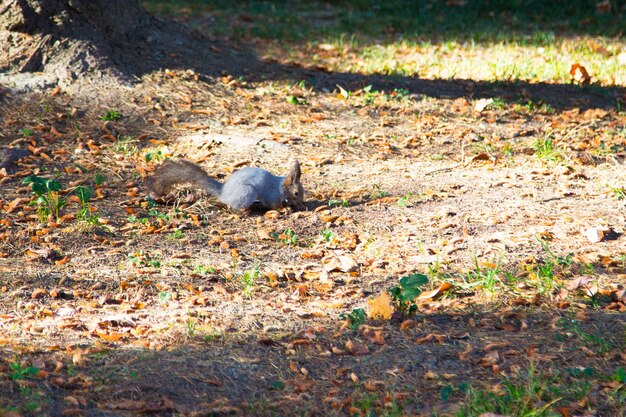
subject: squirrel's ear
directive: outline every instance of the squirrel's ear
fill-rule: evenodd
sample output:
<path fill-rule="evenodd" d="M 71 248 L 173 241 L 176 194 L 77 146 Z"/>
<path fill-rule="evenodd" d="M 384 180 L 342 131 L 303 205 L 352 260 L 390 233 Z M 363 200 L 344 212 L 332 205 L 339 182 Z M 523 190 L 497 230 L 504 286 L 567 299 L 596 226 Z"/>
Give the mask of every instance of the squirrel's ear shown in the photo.
<path fill-rule="evenodd" d="M 298 161 L 294 160 L 290 171 L 289 174 L 285 177 L 284 184 L 286 187 L 290 187 L 292 184 L 296 184 L 300 182 L 301 172 L 300 166 Z"/>

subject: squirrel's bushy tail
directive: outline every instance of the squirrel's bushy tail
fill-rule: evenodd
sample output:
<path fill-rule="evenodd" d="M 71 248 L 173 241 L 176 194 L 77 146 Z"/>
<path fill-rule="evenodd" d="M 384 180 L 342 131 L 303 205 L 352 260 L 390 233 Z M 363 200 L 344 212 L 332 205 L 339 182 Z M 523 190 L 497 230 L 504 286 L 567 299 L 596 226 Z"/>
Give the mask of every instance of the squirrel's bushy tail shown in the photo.
<path fill-rule="evenodd" d="M 203 190 L 216 197 L 221 195 L 223 184 L 212 178 L 199 166 L 187 160 L 180 160 L 176 161 L 168 160 L 160 166 L 148 180 L 147 185 L 151 198 L 158 198 L 165 195 L 173 186 L 183 184 L 189 184 L 196 188 Z"/>

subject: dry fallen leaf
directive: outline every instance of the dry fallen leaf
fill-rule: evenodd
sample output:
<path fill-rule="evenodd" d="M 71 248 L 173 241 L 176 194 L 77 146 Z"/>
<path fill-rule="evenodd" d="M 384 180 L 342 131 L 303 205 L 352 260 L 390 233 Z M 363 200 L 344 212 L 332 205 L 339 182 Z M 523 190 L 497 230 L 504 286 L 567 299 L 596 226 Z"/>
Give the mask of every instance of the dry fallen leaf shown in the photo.
<path fill-rule="evenodd" d="M 441 295 L 453 287 L 453 285 L 447 282 L 445 282 L 441 284 L 436 288 L 432 290 L 423 292 L 419 295 L 419 298 L 434 298 L 440 295 Z"/>
<path fill-rule="evenodd" d="M 484 367 L 490 367 L 496 364 L 499 360 L 499 355 L 497 351 L 493 350 L 488 353 L 483 357 L 480 360 L 480 365 Z"/>
<path fill-rule="evenodd" d="M 588 240 L 593 243 L 597 243 L 603 240 L 604 237 L 609 233 L 609 229 L 601 226 L 592 227 L 585 230 L 581 228 L 581 234 L 587 237 Z"/>
<path fill-rule="evenodd" d="M 358 267 L 358 264 L 354 257 L 347 255 L 331 255 L 321 260 L 326 271 L 331 272 L 335 271 L 348 272 L 356 271 Z"/>
<path fill-rule="evenodd" d="M 262 229 L 257 229 L 257 234 L 260 239 L 265 240 L 273 240 L 272 236 L 271 235 L 272 231 L 268 229 L 264 228 L 260 228 Z"/>
<path fill-rule="evenodd" d="M 373 319 L 377 319 L 390 320 L 393 314 L 394 310 L 389 294 L 387 292 L 383 292 L 376 297 L 367 301 L 369 306 L 368 317 Z"/>
<path fill-rule="evenodd" d="M 483 112 L 486 108 L 494 102 L 493 98 L 482 98 L 478 100 L 477 100 L 474 106 L 474 109 L 479 112 Z"/>
<path fill-rule="evenodd" d="M 568 284 L 567 289 L 571 291 L 578 289 L 582 287 L 586 287 L 586 286 L 594 281 L 594 278 L 590 276 L 582 276 L 575 279 L 571 282 Z"/>
<path fill-rule="evenodd" d="M 359 356 L 366 355 L 370 354 L 370 351 L 367 345 L 349 340 L 346 344 L 346 348 L 352 355 Z"/>
<path fill-rule="evenodd" d="M 371 342 L 376 344 L 381 345 L 385 344 L 385 340 L 384 338 L 383 331 L 379 329 L 365 328 L 363 331 L 363 335 Z"/>
<path fill-rule="evenodd" d="M 586 69 L 586 68 L 578 63 L 576 63 L 571 66 L 571 68 L 569 72 L 574 82 L 581 84 L 587 84 L 590 82 L 591 78 Z"/>

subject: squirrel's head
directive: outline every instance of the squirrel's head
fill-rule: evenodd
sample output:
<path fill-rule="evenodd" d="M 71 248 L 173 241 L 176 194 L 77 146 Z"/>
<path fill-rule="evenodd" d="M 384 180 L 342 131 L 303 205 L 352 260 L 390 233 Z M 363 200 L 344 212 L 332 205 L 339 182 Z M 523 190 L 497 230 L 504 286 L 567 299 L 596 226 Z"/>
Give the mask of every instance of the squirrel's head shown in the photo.
<path fill-rule="evenodd" d="M 294 159 L 290 172 L 284 179 L 285 195 L 283 203 L 283 207 L 298 207 L 303 206 L 304 198 L 304 190 L 301 181 L 301 169 L 298 161 Z"/>

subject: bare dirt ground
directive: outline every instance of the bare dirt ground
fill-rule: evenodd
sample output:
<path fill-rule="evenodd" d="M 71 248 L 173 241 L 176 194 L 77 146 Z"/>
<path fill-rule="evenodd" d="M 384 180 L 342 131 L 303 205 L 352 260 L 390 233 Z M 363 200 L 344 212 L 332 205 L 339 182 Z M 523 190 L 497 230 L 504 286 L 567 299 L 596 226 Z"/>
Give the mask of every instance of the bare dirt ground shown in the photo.
<path fill-rule="evenodd" d="M 89 101 L 55 90 L 20 97 L 6 93 L 1 106 L 0 145 L 30 151 L 0 174 L 2 218 L 0 222 L 0 404 L 4 414 L 113 416 L 143 413 L 161 415 L 452 415 L 481 394 L 483 404 L 510 391 L 509 383 L 539 387 L 524 406 L 556 415 L 624 416 L 622 371 L 626 360 L 626 281 L 625 204 L 618 191 L 625 186 L 626 115 L 615 107 L 615 91 L 598 87 L 503 85 L 331 74 L 270 63 L 257 79 L 248 80 L 225 75 L 198 76 L 191 70 L 165 70 L 145 75 L 135 87 L 102 89 L 98 100 Z M 211 175 L 223 179 L 239 167 L 251 164 L 284 174 L 294 156 L 302 163 L 307 210 L 236 215 L 201 197 L 197 203 L 153 207 L 145 199 L 144 179 L 164 157 L 183 157 L 200 162 Z M 413 272 L 429 275 L 427 290 L 441 289 L 417 299 L 418 314 L 357 322 L 339 318 L 360 308 L 372 313 L 370 301 Z M 31 189 L 21 182 L 31 174 L 60 180 L 67 201 L 58 218 L 40 219 Z M 75 219 L 81 205 L 71 191 L 80 184 L 97 190 L 91 204 L 100 224 L 90 225 Z M 477 110 L 477 97 L 503 97 L 508 103 Z M 528 96 L 540 105 L 509 105 Z M 121 117 L 105 122 L 100 117 L 114 109 Z M 334 86 L 339 83 L 352 93 L 343 97 Z M 541 150 L 549 138 L 554 148 Z M 376 85 L 372 95 L 362 87 Z"/>

